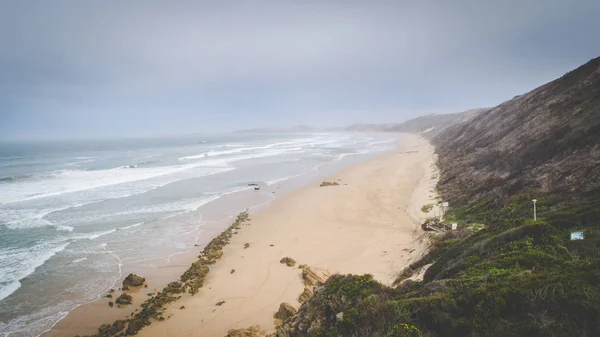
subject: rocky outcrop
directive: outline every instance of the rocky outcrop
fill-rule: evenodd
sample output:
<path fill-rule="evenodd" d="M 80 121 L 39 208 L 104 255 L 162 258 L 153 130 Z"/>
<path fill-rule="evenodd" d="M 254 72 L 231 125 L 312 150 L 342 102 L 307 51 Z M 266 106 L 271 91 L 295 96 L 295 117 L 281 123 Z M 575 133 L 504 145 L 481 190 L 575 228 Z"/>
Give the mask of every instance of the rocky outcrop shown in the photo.
<path fill-rule="evenodd" d="M 313 286 L 325 283 L 328 278 L 330 277 L 330 273 L 326 270 L 316 268 L 312 268 L 305 266 L 302 270 L 302 278 L 306 286 Z"/>
<path fill-rule="evenodd" d="M 284 302 L 280 304 L 279 310 L 275 313 L 274 318 L 284 321 L 289 318 L 293 316 L 296 312 L 297 310 L 290 304 L 286 302 Z"/>
<path fill-rule="evenodd" d="M 179 281 L 171 283 L 161 291 L 150 297 L 141 304 L 141 310 L 138 311 L 126 321 L 126 329 L 124 334 L 130 336 L 135 335 L 144 327 L 151 324 L 151 319 L 155 319 L 159 321 L 166 320 L 162 315 L 165 305 L 175 301 L 182 296 L 174 296 L 175 293 L 188 291 L 192 295 L 196 293 L 203 285 L 204 280 L 209 271 L 208 265 L 215 263 L 217 258 L 221 257 L 223 247 L 228 244 L 234 229 L 239 230 L 243 224 L 249 221 L 248 212 L 242 212 L 237 217 L 235 221 L 224 231 L 210 242 L 204 249 L 196 262 L 181 276 Z M 123 334 L 124 333 L 110 333 L 111 337 Z M 111 301 L 108 305 L 112 305 Z"/>
<path fill-rule="evenodd" d="M 124 288 L 128 288 L 132 286 L 134 287 L 141 286 L 145 283 L 145 278 L 132 273 L 130 273 L 125 279 L 122 284 Z"/>
<path fill-rule="evenodd" d="M 303 303 L 309 300 L 314 294 L 313 290 L 311 288 L 307 287 L 305 287 L 303 293 L 299 296 L 298 301 L 301 303 Z"/>
<path fill-rule="evenodd" d="M 174 294 L 176 293 L 180 293 L 184 292 L 184 289 L 182 288 L 183 284 L 180 282 L 171 282 L 162 290 L 165 292 Z"/>

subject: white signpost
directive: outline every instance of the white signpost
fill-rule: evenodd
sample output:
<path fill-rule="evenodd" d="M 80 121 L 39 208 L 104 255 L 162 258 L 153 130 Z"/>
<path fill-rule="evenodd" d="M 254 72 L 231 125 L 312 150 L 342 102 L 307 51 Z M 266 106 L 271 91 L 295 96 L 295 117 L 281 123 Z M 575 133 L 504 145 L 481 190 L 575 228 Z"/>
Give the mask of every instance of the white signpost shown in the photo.
<path fill-rule="evenodd" d="M 445 207 L 446 209 L 449 205 L 449 203 L 447 202 L 442 202 L 442 206 L 441 211 L 442 214 L 440 216 L 440 221 L 442 220 L 444 215 L 445 215 Z"/>
<path fill-rule="evenodd" d="M 457 230 L 457 223 L 453 223 L 451 226 L 452 231 L 453 230 Z"/>

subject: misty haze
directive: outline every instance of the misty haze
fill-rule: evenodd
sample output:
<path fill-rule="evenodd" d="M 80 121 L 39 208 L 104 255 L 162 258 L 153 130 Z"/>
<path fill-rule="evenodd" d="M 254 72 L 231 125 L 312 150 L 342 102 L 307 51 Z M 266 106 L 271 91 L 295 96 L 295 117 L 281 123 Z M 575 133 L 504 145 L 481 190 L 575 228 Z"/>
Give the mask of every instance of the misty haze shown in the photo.
<path fill-rule="evenodd" d="M 286 337 L 600 336 L 600 94 L 600 4 L 596 1 L 411 1 L 70 1 L 6 1 L 0 4 L 0 336 Z"/>

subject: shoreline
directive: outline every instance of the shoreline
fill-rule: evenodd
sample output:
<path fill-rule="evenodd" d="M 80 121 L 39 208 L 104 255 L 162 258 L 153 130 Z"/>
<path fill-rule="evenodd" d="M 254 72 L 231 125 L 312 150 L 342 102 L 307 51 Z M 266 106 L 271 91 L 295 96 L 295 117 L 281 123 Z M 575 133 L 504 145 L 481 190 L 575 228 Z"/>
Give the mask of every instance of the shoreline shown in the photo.
<path fill-rule="evenodd" d="M 394 258 L 381 266 L 375 273 L 378 280 L 391 285 L 396 275 L 411 261 L 422 255 L 427 245 L 426 240 L 423 235 L 419 235 L 418 225 L 419 219 L 425 215 L 419 212 L 421 206 L 432 201 L 432 196 L 428 196 L 432 183 L 431 174 L 436 168 L 431 167 L 433 154 L 432 147 L 429 142 L 417 136 L 400 134 L 398 147 L 391 152 L 377 154 L 366 160 L 361 160 L 341 169 L 334 169 L 330 174 L 337 179 L 361 168 L 377 162 L 381 165 L 398 155 L 406 157 L 421 152 L 431 152 L 429 157 L 421 155 L 420 160 L 417 164 L 423 167 L 411 167 L 420 171 L 420 177 L 411 177 L 412 181 L 416 180 L 416 185 L 408 192 L 410 200 L 404 200 L 406 221 L 413 223 L 403 228 L 402 236 L 409 234 L 410 240 L 404 241 L 403 246 L 412 247 L 404 250 L 410 254 L 399 259 Z M 262 224 L 266 215 L 266 221 L 270 222 L 268 214 L 276 213 L 290 201 L 298 202 L 307 191 L 325 192 L 328 188 L 332 191 L 344 189 L 347 185 L 343 178 L 338 186 L 318 188 L 314 186 L 314 181 L 306 187 L 291 188 L 281 196 L 273 197 L 254 206 L 259 209 L 251 214 L 253 225 L 245 228 L 232 238 L 232 244 L 223 248 L 224 254 L 223 258 L 210 267 L 211 271 L 207 276 L 204 288 L 200 288 L 200 293 L 193 297 L 187 294 L 173 304 L 168 306 L 166 317 L 170 317 L 164 322 L 155 322 L 152 326 L 144 328 L 139 334 L 151 336 L 165 336 L 169 328 L 160 328 L 169 325 L 184 313 L 189 314 L 192 310 L 176 312 L 174 307 L 187 306 L 192 307 L 195 302 L 205 297 L 207 290 L 212 290 L 211 284 L 220 280 L 223 276 L 223 270 L 227 269 L 227 273 L 238 278 L 248 278 L 240 268 L 233 275 L 226 266 L 234 261 L 252 264 L 254 260 L 247 256 L 247 260 L 241 260 L 245 256 L 232 256 L 239 251 L 240 245 L 239 240 L 247 240 L 254 239 L 255 235 L 266 237 L 265 233 L 258 233 L 246 234 L 248 230 L 256 232 L 255 222 Z M 77 334 L 85 334 L 96 333 L 100 324 L 112 322 L 116 319 L 123 319 L 138 306 L 130 306 L 118 309 L 111 309 L 101 299 L 94 302 L 82 305 L 69 313 L 66 318 L 60 321 L 52 328 L 42 335 L 61 336 L 73 336 Z M 163 267 L 152 270 L 144 270 L 135 272 L 146 277 L 150 285 L 148 289 L 142 289 L 128 293 L 132 295 L 136 304 L 143 302 L 146 298 L 145 293 L 156 291 L 175 279 L 172 275 L 181 275 L 196 258 L 197 250 L 193 249 L 189 252 L 172 256 L 170 261 Z M 232 215 L 212 222 L 202 228 L 201 241 L 196 245 L 201 247 L 221 232 L 224 227 L 228 225 Z M 362 273 L 361 268 L 336 268 L 336 263 L 321 263 L 324 261 L 308 261 L 289 255 L 297 260 L 299 264 L 308 262 L 310 266 L 327 269 L 333 272 L 343 272 Z M 233 324 L 227 327 L 211 325 L 217 329 L 210 332 L 203 328 L 207 336 L 225 334 L 228 329 L 246 327 Z M 270 313 L 271 326 L 262 316 L 261 327 L 272 331 L 272 313 Z M 90 317 L 95 317 L 93 321 L 98 323 L 82 323 Z M 251 242 L 249 249 L 243 253 L 253 251 L 254 246 Z M 275 312 L 279 303 L 275 303 L 276 306 L 268 310 Z M 352 177 L 353 183 L 358 181 L 360 177 Z M 415 146 L 423 149 L 414 151 Z M 295 298 L 302 292 L 301 287 Z M 239 191 L 238 196 L 245 193 Z M 396 214 L 402 216 L 402 211 Z M 226 303 L 223 308 L 230 306 Z M 297 302 L 290 302 L 297 306 Z M 210 308 L 215 307 L 213 302 Z M 165 274 L 171 275 L 169 279 Z M 320 177 L 318 173 L 314 177 Z M 178 331 L 178 335 L 184 331 Z M 168 268 L 169 272 L 164 273 Z"/>

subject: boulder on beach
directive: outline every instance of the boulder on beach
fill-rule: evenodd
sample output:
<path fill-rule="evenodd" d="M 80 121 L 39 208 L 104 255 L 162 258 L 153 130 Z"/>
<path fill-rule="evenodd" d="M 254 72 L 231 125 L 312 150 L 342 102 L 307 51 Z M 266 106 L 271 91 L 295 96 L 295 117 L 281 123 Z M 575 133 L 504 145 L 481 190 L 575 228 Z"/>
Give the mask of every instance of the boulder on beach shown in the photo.
<path fill-rule="evenodd" d="M 122 294 L 116 299 L 116 303 L 122 305 L 127 305 L 132 303 L 132 298 L 130 295 L 126 294 Z"/>
<path fill-rule="evenodd" d="M 280 260 L 280 263 L 285 264 L 290 267 L 293 267 L 296 263 L 296 261 L 289 257 L 285 257 Z"/>
<path fill-rule="evenodd" d="M 279 310 L 275 313 L 274 318 L 284 321 L 290 317 L 291 317 L 296 313 L 296 309 L 290 304 L 286 302 L 284 302 L 280 304 Z"/>
<path fill-rule="evenodd" d="M 123 284 L 123 288 L 127 287 L 134 286 L 134 287 L 143 285 L 146 279 L 142 277 L 132 273 L 131 273 L 124 279 Z"/>

